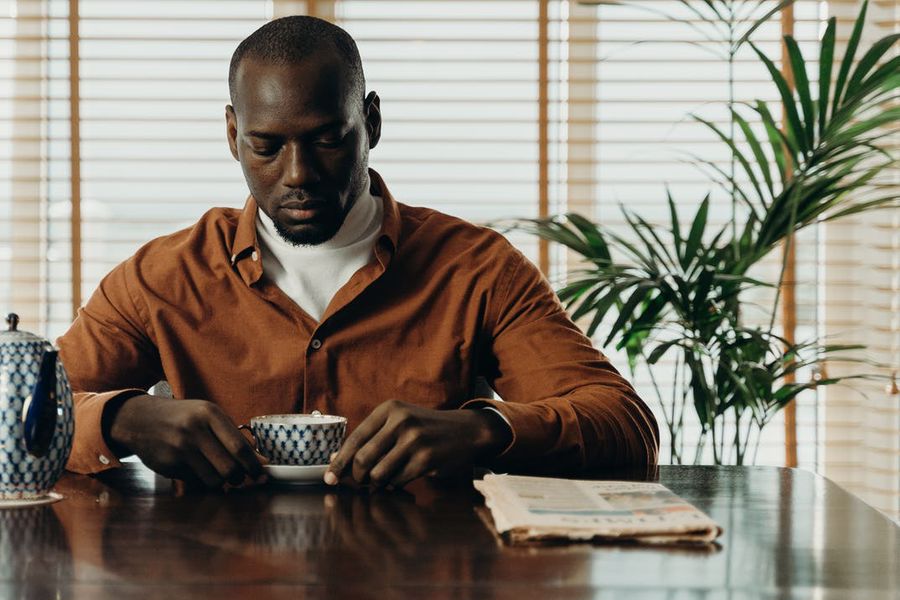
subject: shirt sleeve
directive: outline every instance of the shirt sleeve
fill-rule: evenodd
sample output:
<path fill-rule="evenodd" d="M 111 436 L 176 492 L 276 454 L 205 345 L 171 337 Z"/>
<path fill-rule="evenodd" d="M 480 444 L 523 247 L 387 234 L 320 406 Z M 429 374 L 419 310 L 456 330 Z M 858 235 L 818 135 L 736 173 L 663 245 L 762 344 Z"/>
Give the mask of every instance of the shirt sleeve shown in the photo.
<path fill-rule="evenodd" d="M 497 298 L 485 368 L 492 386 L 503 400 L 475 399 L 463 406 L 469 408 L 490 406 L 502 414 L 510 425 L 513 433 L 512 443 L 498 459 L 498 465 L 513 469 L 522 467 L 538 471 L 565 472 L 654 465 L 658 459 L 659 432 L 655 417 L 637 393 L 571 320 L 549 284 L 537 268 L 517 250 L 513 250 L 506 268 L 507 277 Z"/>
<path fill-rule="evenodd" d="M 73 391 L 75 422 L 75 432 L 73 446 L 66 468 L 77 473 L 94 473 L 121 465 L 104 440 L 102 425 L 104 410 L 110 402 L 125 395 L 141 394 L 162 378 L 159 356 L 134 300 L 135 283 L 128 270 L 134 267 L 126 260 L 105 277 L 85 306 L 81 308 L 69 330 L 57 340 L 61 359 Z"/>

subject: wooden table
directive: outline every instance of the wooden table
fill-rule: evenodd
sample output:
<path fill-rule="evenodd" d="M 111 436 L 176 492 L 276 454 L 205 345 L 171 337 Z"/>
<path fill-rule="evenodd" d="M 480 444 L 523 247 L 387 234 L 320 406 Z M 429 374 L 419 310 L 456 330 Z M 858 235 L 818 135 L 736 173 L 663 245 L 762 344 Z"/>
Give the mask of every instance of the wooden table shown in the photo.
<path fill-rule="evenodd" d="M 476 513 L 480 498 L 468 482 L 415 482 L 408 492 L 369 494 L 320 488 L 265 488 L 217 493 L 176 495 L 170 482 L 134 463 L 96 479 L 67 474 L 56 488 L 66 499 L 48 507 L 0 511 L 0 598 L 255 598 L 351 598 L 355 599 L 482 598 L 623 598 L 714 599 L 773 598 L 859 599 L 900 598 L 900 527 L 827 480 L 805 471 L 762 467 L 660 467 L 658 480 L 715 518 L 726 529 L 718 547 L 700 550 L 588 545 L 520 548 L 501 546 Z"/>

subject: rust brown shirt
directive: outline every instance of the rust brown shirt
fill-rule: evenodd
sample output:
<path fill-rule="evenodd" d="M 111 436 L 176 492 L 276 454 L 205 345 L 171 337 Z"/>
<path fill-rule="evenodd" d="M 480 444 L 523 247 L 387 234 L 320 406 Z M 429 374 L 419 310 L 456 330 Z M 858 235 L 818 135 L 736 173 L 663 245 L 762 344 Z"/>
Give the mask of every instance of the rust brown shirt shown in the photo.
<path fill-rule="evenodd" d="M 261 414 L 318 411 L 347 416 L 351 430 L 379 404 L 394 398 L 439 410 L 491 405 L 507 417 L 514 437 L 500 464 L 552 471 L 654 463 L 658 454 L 658 429 L 652 413 L 631 387 L 569 319 L 551 288 L 535 266 L 498 233 L 432 210 L 397 203 L 378 174 L 370 170 L 373 193 L 384 197 L 384 222 L 375 246 L 375 259 L 354 274 L 333 299 L 318 323 L 264 276 L 255 225 L 257 206 L 251 197 L 243 210 L 212 208 L 191 228 L 153 240 L 107 275 L 57 345 L 75 392 L 76 437 L 68 468 L 86 474 L 119 465 L 102 436 L 101 419 L 105 403 L 125 391 L 145 388 L 167 379 L 176 398 L 205 399 L 218 403 L 237 425 Z M 473 386 L 477 376 L 484 376 L 504 401 L 473 398 Z"/>

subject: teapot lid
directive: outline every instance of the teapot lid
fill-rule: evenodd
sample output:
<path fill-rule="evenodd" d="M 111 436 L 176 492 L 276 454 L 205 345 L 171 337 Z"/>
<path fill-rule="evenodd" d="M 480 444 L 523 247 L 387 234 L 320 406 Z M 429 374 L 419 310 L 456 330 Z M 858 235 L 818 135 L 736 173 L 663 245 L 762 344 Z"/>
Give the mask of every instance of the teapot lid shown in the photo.
<path fill-rule="evenodd" d="M 9 313 L 6 318 L 8 326 L 8 330 L 4 331 L 0 331 L 0 344 L 15 342 L 45 342 L 46 340 L 30 332 L 18 330 L 19 316 L 14 313 Z"/>

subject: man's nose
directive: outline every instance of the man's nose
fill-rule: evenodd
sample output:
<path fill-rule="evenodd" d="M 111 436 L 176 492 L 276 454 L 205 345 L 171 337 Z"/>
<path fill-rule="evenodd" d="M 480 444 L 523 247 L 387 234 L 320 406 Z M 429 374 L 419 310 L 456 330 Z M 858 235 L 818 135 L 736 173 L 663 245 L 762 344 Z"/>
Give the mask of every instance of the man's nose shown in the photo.
<path fill-rule="evenodd" d="M 300 143 L 290 143 L 283 154 L 284 159 L 288 162 L 284 165 L 283 172 L 283 184 L 287 187 L 303 187 L 319 182 L 318 171 L 313 154 Z"/>

